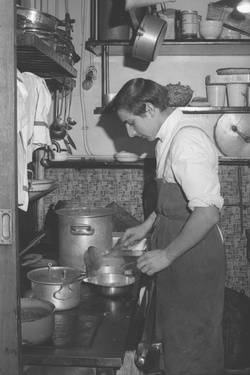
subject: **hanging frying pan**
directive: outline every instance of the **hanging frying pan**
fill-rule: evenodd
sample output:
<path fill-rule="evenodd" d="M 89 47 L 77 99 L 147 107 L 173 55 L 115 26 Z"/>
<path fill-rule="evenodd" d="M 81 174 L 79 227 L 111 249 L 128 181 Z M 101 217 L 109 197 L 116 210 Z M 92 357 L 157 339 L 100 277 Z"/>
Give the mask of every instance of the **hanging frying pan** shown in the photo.
<path fill-rule="evenodd" d="M 223 114 L 219 119 L 215 127 L 214 134 L 216 144 L 219 149 L 225 156 L 232 157 L 250 157 L 250 118 L 249 114 Z"/>
<path fill-rule="evenodd" d="M 158 55 L 164 39 L 167 29 L 167 22 L 153 15 L 145 15 L 137 31 L 133 48 L 132 53 L 133 57 L 147 61 L 154 61 Z"/>

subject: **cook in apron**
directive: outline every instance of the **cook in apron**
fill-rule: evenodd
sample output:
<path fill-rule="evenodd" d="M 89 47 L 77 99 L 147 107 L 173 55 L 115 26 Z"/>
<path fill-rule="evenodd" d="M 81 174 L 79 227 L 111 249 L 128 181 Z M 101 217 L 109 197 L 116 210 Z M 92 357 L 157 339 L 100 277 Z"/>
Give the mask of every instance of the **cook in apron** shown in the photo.
<path fill-rule="evenodd" d="M 163 343 L 163 355 L 161 363 L 161 368 L 166 375 L 184 375 L 223 374 L 224 356 L 222 334 L 222 316 L 224 300 L 225 273 L 226 263 L 225 254 L 221 237 L 217 226 L 214 226 L 204 239 L 198 244 L 173 262 L 168 268 L 163 270 L 156 275 L 157 288 L 156 325 L 156 331 L 157 341 Z M 187 201 L 180 186 L 176 183 L 168 183 L 159 179 L 158 184 L 158 199 L 157 206 L 158 216 L 155 223 L 153 238 L 153 248 L 160 249 L 166 248 L 178 235 L 190 215 L 187 205 Z"/>

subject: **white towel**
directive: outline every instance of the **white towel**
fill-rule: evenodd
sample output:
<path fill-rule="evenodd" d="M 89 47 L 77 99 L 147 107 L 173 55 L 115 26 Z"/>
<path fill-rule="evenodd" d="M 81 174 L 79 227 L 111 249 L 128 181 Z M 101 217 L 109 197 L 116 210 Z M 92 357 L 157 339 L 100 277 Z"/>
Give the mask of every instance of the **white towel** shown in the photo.
<path fill-rule="evenodd" d="M 28 72 L 25 72 L 22 74 L 27 91 L 28 90 L 30 99 L 29 104 L 30 127 L 32 130 L 33 135 L 32 142 L 32 153 L 37 149 L 45 145 L 51 145 L 51 140 L 49 131 L 48 118 L 49 113 L 51 108 L 52 99 L 45 80 L 43 78 L 39 77 L 32 73 Z"/>
<path fill-rule="evenodd" d="M 28 188 L 27 165 L 27 151 L 26 153 L 27 145 L 27 131 L 29 122 L 26 109 L 28 97 L 28 93 L 25 86 L 23 82 L 21 73 L 17 70 L 17 134 L 17 141 L 18 163 L 18 207 L 24 210 L 27 210 L 28 204 Z"/>
<path fill-rule="evenodd" d="M 51 140 L 49 131 L 48 118 L 52 102 L 50 93 L 44 79 L 29 72 L 22 73 L 18 72 L 18 98 L 18 109 L 17 113 L 18 121 L 18 131 L 19 135 L 18 148 L 18 205 L 20 209 L 27 211 L 28 205 L 28 189 L 27 168 L 27 164 L 31 162 L 33 158 L 33 152 L 37 149 L 47 145 L 51 146 Z"/>

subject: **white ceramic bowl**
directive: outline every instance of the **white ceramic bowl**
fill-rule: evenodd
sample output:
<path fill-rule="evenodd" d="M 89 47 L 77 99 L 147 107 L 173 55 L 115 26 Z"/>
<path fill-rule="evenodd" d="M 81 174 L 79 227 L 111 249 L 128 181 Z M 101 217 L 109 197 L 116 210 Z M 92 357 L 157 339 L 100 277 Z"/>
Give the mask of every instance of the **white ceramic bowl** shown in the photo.
<path fill-rule="evenodd" d="M 53 156 L 50 156 L 50 160 L 53 161 L 66 161 L 68 158 L 68 153 L 67 151 L 63 151 L 59 152 L 54 151 L 53 150 L 54 154 Z"/>
<path fill-rule="evenodd" d="M 221 21 L 207 20 L 203 20 L 205 21 L 200 21 L 199 27 L 199 31 L 202 38 L 207 39 L 218 39 L 220 36 L 222 32 L 223 28 L 223 22 Z"/>
<path fill-rule="evenodd" d="M 117 161 L 122 162 L 134 162 L 138 160 L 139 159 L 139 155 L 134 153 L 124 152 L 126 151 L 122 151 L 118 153 L 116 153 L 115 152 L 114 157 Z"/>

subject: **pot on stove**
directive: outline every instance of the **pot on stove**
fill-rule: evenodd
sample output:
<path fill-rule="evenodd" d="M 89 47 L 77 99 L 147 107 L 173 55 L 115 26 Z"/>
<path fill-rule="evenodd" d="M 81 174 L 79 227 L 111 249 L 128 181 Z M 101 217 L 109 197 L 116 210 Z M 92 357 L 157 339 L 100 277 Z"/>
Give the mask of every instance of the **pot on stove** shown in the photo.
<path fill-rule="evenodd" d="M 53 267 L 50 265 L 47 267 L 39 268 L 32 270 L 27 273 L 27 277 L 31 282 L 31 286 L 32 290 L 25 295 L 33 298 L 45 300 L 50 302 L 54 305 L 56 310 L 65 310 L 73 308 L 77 306 L 80 302 L 80 288 L 82 279 L 86 276 L 82 271 L 74 268 L 68 267 Z"/>
<path fill-rule="evenodd" d="M 113 227 L 112 218 L 113 210 L 109 208 L 94 207 L 96 208 L 79 207 L 81 208 L 63 208 L 56 211 L 58 218 L 58 225 L 59 257 L 58 261 L 60 266 L 66 266 L 80 268 L 85 271 L 86 269 L 83 258 L 85 252 L 91 245 L 101 249 L 103 254 L 112 248 L 112 231 Z"/>

